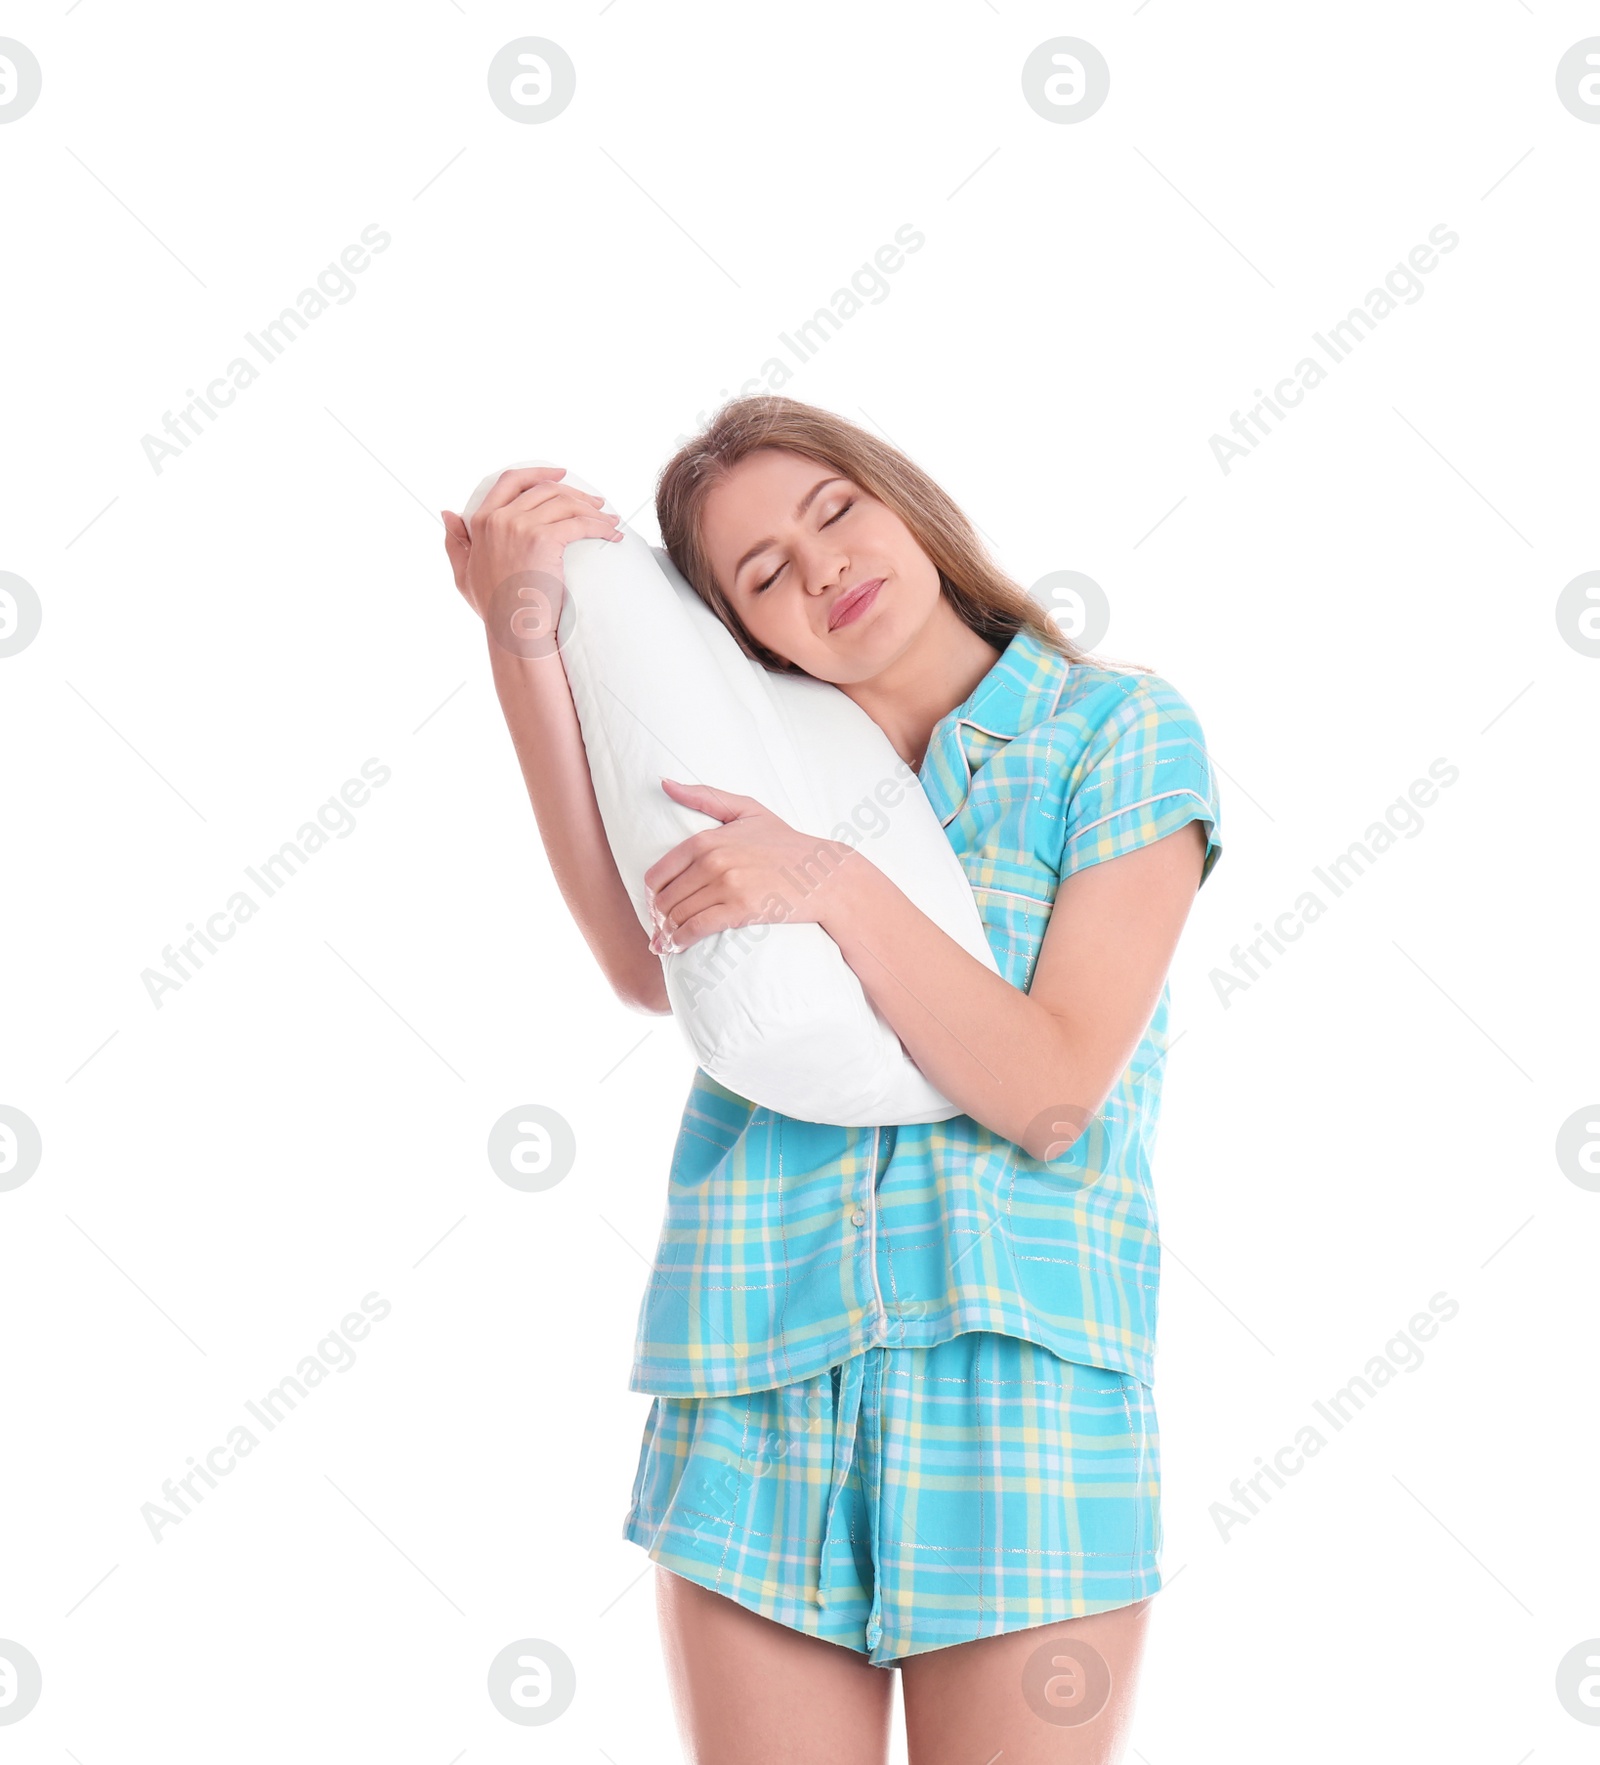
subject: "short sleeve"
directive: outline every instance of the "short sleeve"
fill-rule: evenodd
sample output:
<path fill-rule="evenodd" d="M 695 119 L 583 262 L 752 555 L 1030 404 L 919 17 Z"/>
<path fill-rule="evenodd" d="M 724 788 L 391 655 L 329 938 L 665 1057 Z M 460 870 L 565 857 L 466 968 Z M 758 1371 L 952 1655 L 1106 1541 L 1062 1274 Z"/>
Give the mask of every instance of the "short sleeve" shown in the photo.
<path fill-rule="evenodd" d="M 1063 826 L 1063 846 L 1059 871 L 1061 878 L 1164 838 L 1194 819 L 1205 823 L 1207 841 L 1200 884 L 1208 878 L 1221 854 L 1219 793 L 1201 725 L 1186 699 L 1161 676 L 1149 674 L 1118 677 L 1096 705 L 1081 758 L 1074 768 Z"/>

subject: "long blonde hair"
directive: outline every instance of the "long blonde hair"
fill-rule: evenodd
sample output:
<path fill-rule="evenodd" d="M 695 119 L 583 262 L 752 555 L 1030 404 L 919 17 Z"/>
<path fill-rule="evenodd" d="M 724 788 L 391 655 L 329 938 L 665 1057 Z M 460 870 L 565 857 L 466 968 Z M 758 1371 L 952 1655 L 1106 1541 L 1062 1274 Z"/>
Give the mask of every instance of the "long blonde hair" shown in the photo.
<path fill-rule="evenodd" d="M 740 461 L 759 448 L 782 448 L 833 469 L 891 508 L 902 520 L 938 571 L 942 592 L 968 627 L 1002 651 L 1021 628 L 1075 662 L 1105 665 L 1070 640 L 1038 602 L 994 563 L 966 516 L 938 484 L 898 449 L 837 414 L 781 396 L 762 395 L 731 400 L 718 409 L 701 435 L 689 441 L 664 466 L 657 480 L 655 504 L 663 545 L 674 565 L 754 660 L 773 672 L 800 673 L 805 671 L 754 640 L 715 576 L 702 537 L 703 508 L 710 492 Z"/>

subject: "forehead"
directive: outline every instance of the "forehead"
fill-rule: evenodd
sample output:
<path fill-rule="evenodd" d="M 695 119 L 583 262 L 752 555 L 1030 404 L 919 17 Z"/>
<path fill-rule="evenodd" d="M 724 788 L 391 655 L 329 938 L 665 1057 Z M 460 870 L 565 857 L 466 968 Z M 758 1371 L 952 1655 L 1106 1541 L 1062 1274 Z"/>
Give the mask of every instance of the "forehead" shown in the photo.
<path fill-rule="evenodd" d="M 819 480 L 839 475 L 834 467 L 780 448 L 761 448 L 746 456 L 725 475 L 708 494 L 705 507 L 708 528 L 713 522 L 723 527 L 791 515 L 796 502 Z"/>

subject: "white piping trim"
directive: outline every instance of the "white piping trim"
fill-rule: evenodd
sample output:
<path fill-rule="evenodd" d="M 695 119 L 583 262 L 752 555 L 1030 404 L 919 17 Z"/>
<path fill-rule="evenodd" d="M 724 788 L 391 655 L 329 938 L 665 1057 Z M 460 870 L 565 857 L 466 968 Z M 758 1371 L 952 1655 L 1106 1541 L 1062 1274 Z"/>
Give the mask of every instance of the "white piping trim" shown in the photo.
<path fill-rule="evenodd" d="M 1161 801 L 1176 797 L 1189 796 L 1209 810 L 1211 805 L 1197 792 L 1187 787 L 1161 793 L 1138 802 L 1120 807 L 1096 821 L 1076 830 L 1071 837 L 1073 841 L 1097 827 L 1119 816 Z M 1212 819 L 1208 814 L 1208 821 Z"/>
<path fill-rule="evenodd" d="M 877 1191 L 879 1138 L 882 1128 L 874 1125 L 871 1160 L 868 1177 L 869 1253 L 872 1287 L 876 1310 L 872 1323 L 874 1337 L 881 1328 L 886 1341 L 888 1320 L 878 1277 L 876 1256 L 878 1235 Z"/>
<path fill-rule="evenodd" d="M 1049 911 L 1053 906 L 1052 902 L 1018 892 L 1002 890 L 985 885 L 974 884 L 970 885 L 974 893 L 987 893 L 1025 902 Z"/>
<path fill-rule="evenodd" d="M 1018 729 L 996 730 L 982 724 L 973 716 L 956 718 L 953 729 L 965 724 L 993 738 L 1009 741 L 1016 740 L 1022 732 Z M 964 749 L 958 737 L 955 744 L 966 772 L 965 787 L 961 804 L 940 822 L 942 827 L 947 827 L 970 797 L 971 771 Z M 1037 721 L 1042 722 L 1054 714 L 1070 677 L 1071 664 L 1069 660 L 1058 685 L 1050 712 Z M 1038 727 L 1035 723 L 1028 728 Z"/>

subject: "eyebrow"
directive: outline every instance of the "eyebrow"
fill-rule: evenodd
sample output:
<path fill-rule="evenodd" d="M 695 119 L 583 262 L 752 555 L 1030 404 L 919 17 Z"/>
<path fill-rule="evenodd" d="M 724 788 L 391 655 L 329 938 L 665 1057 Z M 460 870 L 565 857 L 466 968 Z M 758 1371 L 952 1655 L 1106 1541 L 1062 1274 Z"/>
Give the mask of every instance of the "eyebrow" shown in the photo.
<path fill-rule="evenodd" d="M 820 492 L 831 483 L 849 481 L 837 474 L 823 479 L 813 486 L 797 505 L 794 511 L 794 519 L 800 519 Z M 736 563 L 731 580 L 736 584 L 742 569 L 758 554 L 777 543 L 774 538 L 768 537 L 751 546 Z"/>

